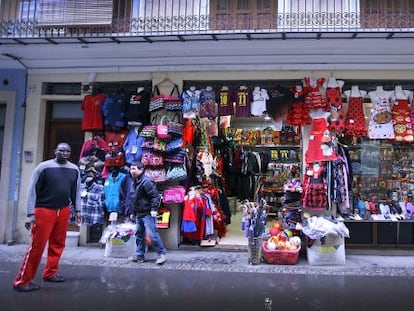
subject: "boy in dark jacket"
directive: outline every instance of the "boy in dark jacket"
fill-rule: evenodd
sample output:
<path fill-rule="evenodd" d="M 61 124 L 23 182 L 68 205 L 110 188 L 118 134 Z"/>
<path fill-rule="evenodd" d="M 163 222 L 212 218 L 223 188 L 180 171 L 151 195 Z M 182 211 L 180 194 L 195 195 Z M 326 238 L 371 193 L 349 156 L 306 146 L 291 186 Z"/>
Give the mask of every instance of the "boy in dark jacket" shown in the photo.
<path fill-rule="evenodd" d="M 151 179 L 144 175 L 144 165 L 140 162 L 133 162 L 130 166 L 130 174 L 134 180 L 134 186 L 135 190 L 130 197 L 133 210 L 132 214 L 130 214 L 130 218 L 135 220 L 137 225 L 136 236 L 136 243 L 137 247 L 136 251 L 136 255 L 133 256 L 132 261 L 139 263 L 144 262 L 144 257 L 146 245 L 146 234 L 148 234 L 154 247 L 158 254 L 156 264 L 161 265 L 166 261 L 166 251 L 156 225 L 156 219 L 158 215 L 158 211 L 161 201 L 161 197 L 155 184 Z"/>

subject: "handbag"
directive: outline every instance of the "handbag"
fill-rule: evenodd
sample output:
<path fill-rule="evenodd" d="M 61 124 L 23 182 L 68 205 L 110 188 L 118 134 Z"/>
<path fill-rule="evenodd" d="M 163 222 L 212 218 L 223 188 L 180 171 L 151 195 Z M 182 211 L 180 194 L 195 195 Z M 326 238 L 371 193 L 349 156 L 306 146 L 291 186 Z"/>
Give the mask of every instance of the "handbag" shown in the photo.
<path fill-rule="evenodd" d="M 186 192 L 184 187 L 179 185 L 177 186 L 171 186 L 164 190 L 163 195 L 163 202 L 166 203 L 181 203 L 184 201 L 185 193 Z"/>
<path fill-rule="evenodd" d="M 182 110 L 182 101 L 180 97 L 179 96 L 179 92 L 178 85 L 174 84 L 172 89 L 169 95 L 160 94 L 159 87 L 156 85 L 154 86 L 151 99 L 150 100 L 149 108 L 149 112 L 151 112 L 164 108 L 167 110 Z M 175 92 L 178 95 L 174 95 Z"/>
<path fill-rule="evenodd" d="M 185 166 L 181 164 L 178 165 L 170 166 L 166 173 L 166 180 L 171 181 L 178 181 L 185 180 L 187 177 L 187 172 Z"/>
<path fill-rule="evenodd" d="M 145 176 L 146 176 L 152 180 L 157 183 L 166 181 L 166 172 L 164 167 L 162 166 L 158 166 L 160 167 L 150 167 L 152 168 L 147 167 L 144 172 Z"/>
<path fill-rule="evenodd" d="M 157 129 L 156 125 L 145 125 L 141 131 L 140 136 L 144 137 L 145 138 L 152 138 L 156 137 L 156 129 Z"/>
<path fill-rule="evenodd" d="M 167 162 L 176 163 L 181 164 L 185 162 L 186 155 L 186 151 L 184 149 L 180 149 L 178 150 L 174 150 L 171 152 L 166 153 L 164 157 L 164 161 Z"/>
<path fill-rule="evenodd" d="M 159 124 L 157 125 L 156 130 L 156 134 L 158 138 L 165 139 L 170 138 L 170 135 L 168 131 L 169 129 L 167 124 L 164 124 L 165 120 L 169 120 L 169 119 L 167 115 L 164 115 L 161 119 Z"/>
<path fill-rule="evenodd" d="M 167 143 L 166 150 L 168 152 L 170 152 L 174 150 L 182 148 L 182 138 L 180 137 L 178 138 L 172 139 Z"/>
<path fill-rule="evenodd" d="M 141 161 L 144 165 L 145 166 L 162 166 L 164 163 L 162 154 L 157 153 L 150 150 L 143 152 L 142 156 Z"/>
<path fill-rule="evenodd" d="M 175 113 L 173 118 L 169 120 L 168 125 L 168 133 L 172 136 L 182 136 L 183 134 L 183 130 L 184 126 L 181 121 L 179 116 L 178 113 Z M 177 117 L 177 121 L 176 119 Z"/>

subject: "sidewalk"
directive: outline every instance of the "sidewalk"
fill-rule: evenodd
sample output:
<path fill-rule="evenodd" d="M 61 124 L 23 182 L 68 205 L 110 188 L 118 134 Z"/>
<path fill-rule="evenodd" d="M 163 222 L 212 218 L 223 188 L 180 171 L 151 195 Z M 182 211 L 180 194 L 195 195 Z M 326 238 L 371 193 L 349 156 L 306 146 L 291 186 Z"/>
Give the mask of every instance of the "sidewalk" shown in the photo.
<path fill-rule="evenodd" d="M 238 272 L 274 273 L 344 275 L 377 276 L 381 275 L 396 276 L 414 276 L 414 250 L 359 250 L 351 249 L 346 251 L 346 264 L 339 266 L 313 266 L 309 265 L 305 256 L 301 256 L 296 265 L 270 265 L 266 263 L 252 266 L 248 264 L 248 256 L 247 251 L 235 251 L 217 250 L 213 248 L 203 249 L 170 250 L 167 255 L 168 261 L 162 266 L 155 265 L 156 254 L 152 252 L 147 254 L 145 263 L 141 264 L 132 263 L 126 258 L 112 258 L 104 256 L 104 248 L 97 246 L 75 247 L 71 246 L 66 248 L 62 256 L 61 265 L 99 266 L 106 267 L 126 267 L 131 268 L 185 270 Z M 0 262 L 13 262 L 20 263 L 27 246 L 22 244 L 12 245 L 0 244 Z"/>

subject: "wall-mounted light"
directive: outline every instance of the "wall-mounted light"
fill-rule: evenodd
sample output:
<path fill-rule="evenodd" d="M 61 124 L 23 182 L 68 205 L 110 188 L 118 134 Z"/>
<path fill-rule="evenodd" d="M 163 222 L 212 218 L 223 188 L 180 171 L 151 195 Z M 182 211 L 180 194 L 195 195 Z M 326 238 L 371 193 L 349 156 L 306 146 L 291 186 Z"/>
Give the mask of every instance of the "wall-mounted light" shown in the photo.
<path fill-rule="evenodd" d="M 26 163 L 30 163 L 33 162 L 33 151 L 29 150 L 24 150 L 24 159 Z"/>

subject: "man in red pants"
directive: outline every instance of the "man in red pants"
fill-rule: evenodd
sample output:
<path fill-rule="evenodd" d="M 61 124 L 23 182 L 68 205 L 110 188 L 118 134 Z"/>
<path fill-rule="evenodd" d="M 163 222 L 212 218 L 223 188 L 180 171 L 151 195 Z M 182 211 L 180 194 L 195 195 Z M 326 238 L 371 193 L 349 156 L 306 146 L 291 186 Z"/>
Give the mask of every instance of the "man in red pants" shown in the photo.
<path fill-rule="evenodd" d="M 13 281 L 12 285 L 15 290 L 23 292 L 35 291 L 41 288 L 32 282 L 41 261 L 46 244 L 48 243 L 47 261 L 42 274 L 43 280 L 49 282 L 63 282 L 66 280 L 57 273 L 60 258 L 65 246 L 67 228 L 72 206 L 75 209 L 76 221 L 80 223 L 80 173 L 78 167 L 74 164 L 68 161 L 71 153 L 71 147 L 66 143 L 59 143 L 55 150 L 55 158 L 40 163 L 33 171 L 28 191 L 27 200 L 27 218 L 25 226 L 28 230 L 31 230 L 32 240 L 25 253 L 19 272 Z"/>

